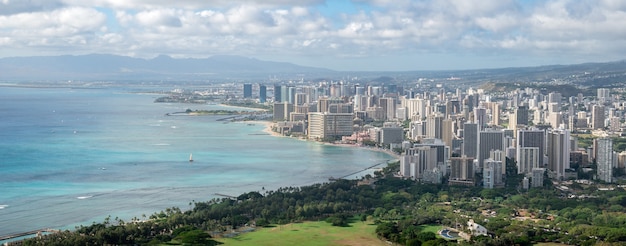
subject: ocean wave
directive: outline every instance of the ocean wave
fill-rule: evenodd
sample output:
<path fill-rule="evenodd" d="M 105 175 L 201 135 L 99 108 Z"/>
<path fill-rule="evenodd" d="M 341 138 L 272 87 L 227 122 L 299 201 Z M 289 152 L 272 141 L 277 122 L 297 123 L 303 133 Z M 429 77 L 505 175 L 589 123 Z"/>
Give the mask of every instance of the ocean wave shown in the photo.
<path fill-rule="evenodd" d="M 3 209 L 8 207 L 10 205 L 3 204 L 1 206 L 0 204 L 0 209 Z"/>
<path fill-rule="evenodd" d="M 94 196 L 80 196 L 76 197 L 76 198 L 81 200 L 86 199 L 92 198 Z"/>
<path fill-rule="evenodd" d="M 157 143 L 153 144 L 150 145 L 154 146 L 169 146 L 172 144 L 166 143 Z"/>

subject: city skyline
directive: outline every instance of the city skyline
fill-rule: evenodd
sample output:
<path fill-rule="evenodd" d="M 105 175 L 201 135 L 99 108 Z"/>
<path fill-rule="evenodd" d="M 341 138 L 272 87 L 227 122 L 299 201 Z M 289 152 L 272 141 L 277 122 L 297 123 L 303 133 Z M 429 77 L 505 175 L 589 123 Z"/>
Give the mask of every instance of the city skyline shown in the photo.
<path fill-rule="evenodd" d="M 539 1 L 416 1 L 350 0 L 327 1 L 317 0 L 298 1 L 282 0 L 260 1 L 186 1 L 50 0 L 24 1 L 2 0 L 0 7 L 0 57 L 52 55 L 74 55 L 100 53 L 145 58 L 167 55 L 177 58 L 199 58 L 228 54 L 347 71 L 391 71 L 469 69 L 567 64 L 614 61 L 624 59 L 620 52 L 626 49 L 626 30 L 620 27 L 626 20 L 626 3 L 618 1 L 573 1 L 561 0 Z"/>

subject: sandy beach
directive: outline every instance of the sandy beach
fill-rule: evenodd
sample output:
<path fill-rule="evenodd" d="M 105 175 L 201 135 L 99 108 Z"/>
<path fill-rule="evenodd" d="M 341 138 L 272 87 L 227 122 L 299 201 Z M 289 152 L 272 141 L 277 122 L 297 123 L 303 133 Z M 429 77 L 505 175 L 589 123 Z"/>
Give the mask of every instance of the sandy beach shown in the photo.
<path fill-rule="evenodd" d="M 318 142 L 325 145 L 328 145 L 344 147 L 359 148 L 371 151 L 374 151 L 388 154 L 394 157 L 394 158 L 399 159 L 400 155 L 390 150 L 383 149 L 365 146 L 360 145 L 356 144 L 336 143 L 332 143 Z M 272 130 L 272 128 L 275 124 L 274 122 L 266 121 L 245 121 L 249 123 L 259 124 L 263 124 L 265 127 L 263 130 L 263 132 L 275 137 L 288 137 L 283 135 L 279 133 Z M 302 138 L 298 138 L 299 140 L 308 141 L 308 140 Z"/>

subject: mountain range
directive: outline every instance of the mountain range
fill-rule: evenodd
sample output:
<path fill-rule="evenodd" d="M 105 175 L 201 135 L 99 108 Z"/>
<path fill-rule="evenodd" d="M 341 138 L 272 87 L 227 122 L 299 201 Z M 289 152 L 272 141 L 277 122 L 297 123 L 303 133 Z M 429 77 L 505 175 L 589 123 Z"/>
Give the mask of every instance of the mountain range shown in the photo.
<path fill-rule="evenodd" d="M 141 81 L 146 80 L 169 81 L 185 81 L 254 80 L 270 78 L 287 79 L 296 79 L 303 78 L 326 81 L 340 78 L 357 77 L 365 82 L 395 83 L 401 81 L 413 81 L 417 78 L 432 78 L 449 82 L 448 78 L 458 78 L 457 83 L 480 85 L 484 83 L 549 83 L 553 81 L 566 81 L 586 87 L 616 85 L 626 82 L 626 61 L 598 63 L 588 63 L 569 65 L 555 65 L 528 67 L 462 70 L 384 72 L 335 71 L 330 69 L 302 66 L 285 62 L 264 61 L 259 59 L 230 55 L 221 55 L 204 58 L 174 58 L 163 55 L 150 59 L 146 59 L 104 54 L 91 54 L 89 55 L 79 55 L 16 57 L 0 58 L 0 82 L 85 80 L 86 81 Z"/>
<path fill-rule="evenodd" d="M 327 69 L 301 66 L 290 63 L 266 61 L 239 56 L 226 55 L 212 56 L 208 58 L 198 59 L 191 58 L 177 59 L 163 55 L 150 59 L 135 58 L 123 56 L 99 54 L 73 56 L 69 55 L 57 56 L 11 57 L 0 59 L 0 81 L 25 80 L 106 80 L 112 79 L 119 80 L 154 79 L 174 78 L 178 79 L 225 78 L 241 78 L 259 76 L 294 74 L 316 74 L 334 72 Z"/>

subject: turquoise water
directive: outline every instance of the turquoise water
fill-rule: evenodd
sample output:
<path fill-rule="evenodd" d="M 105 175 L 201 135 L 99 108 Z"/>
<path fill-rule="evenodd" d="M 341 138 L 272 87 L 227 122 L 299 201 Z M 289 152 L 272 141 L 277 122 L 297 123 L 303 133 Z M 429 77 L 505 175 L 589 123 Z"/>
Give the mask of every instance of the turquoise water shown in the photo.
<path fill-rule="evenodd" d="M 130 93 L 141 89 L 106 88 L 102 89 L 35 88 L 0 87 L 0 236 L 20 232 L 44 228 L 71 229 L 76 225 L 100 222 L 109 215 L 127 220 L 160 211 L 173 206 L 188 209 L 191 201 L 205 201 L 217 197 L 215 193 L 237 195 L 249 191 L 267 190 L 287 186 L 300 186 L 327 181 L 330 176 L 339 177 L 393 158 L 387 154 L 355 148 L 330 146 L 288 138 L 259 135 L 264 130 L 264 124 L 226 123 L 217 120 L 221 116 L 165 116 L 166 113 L 195 109 L 220 109 L 219 105 L 161 104 L 153 103 L 157 95 Z M 191 152 L 194 158 L 193 164 L 188 161 Z"/>

